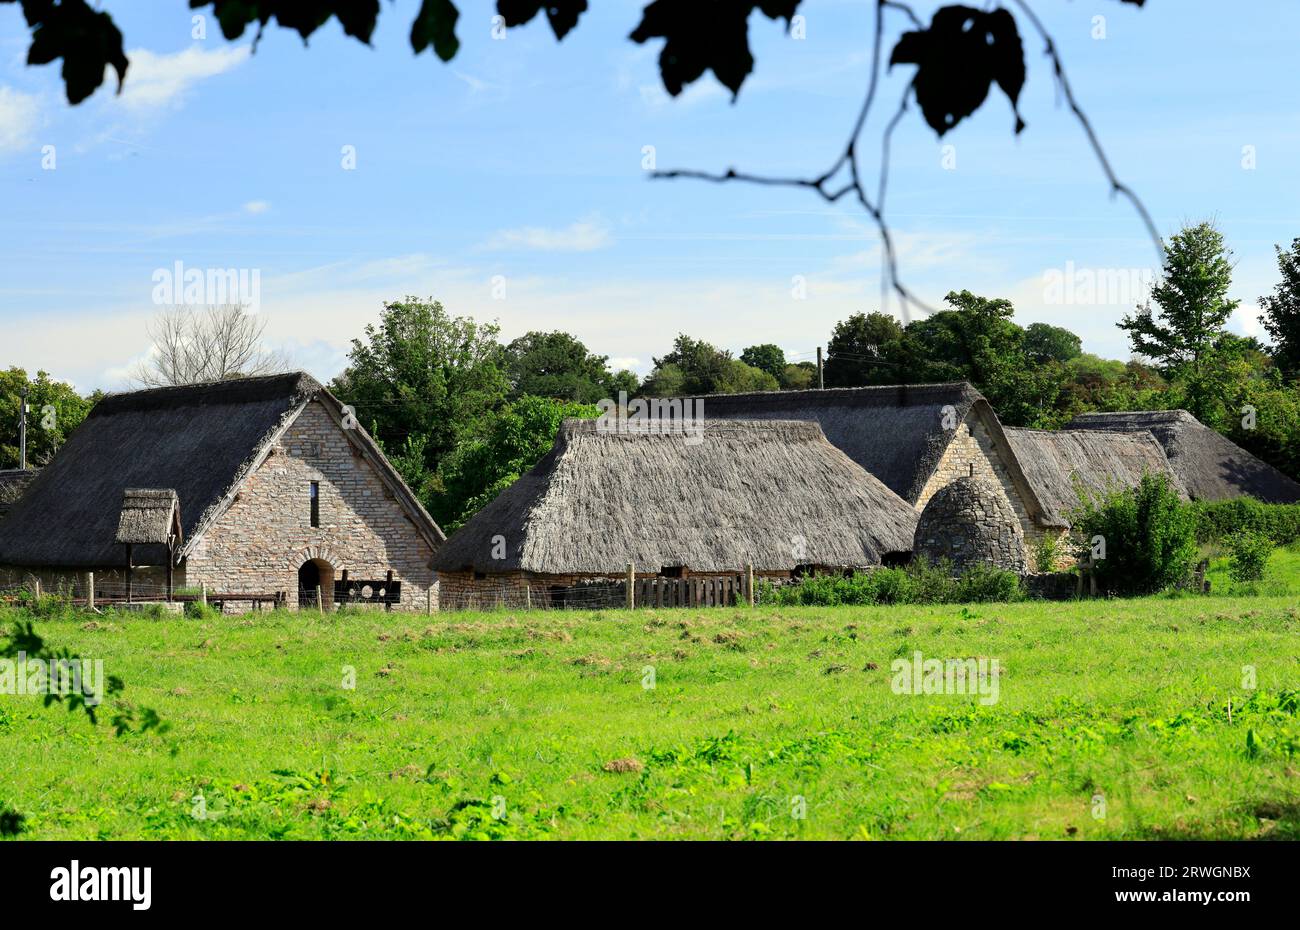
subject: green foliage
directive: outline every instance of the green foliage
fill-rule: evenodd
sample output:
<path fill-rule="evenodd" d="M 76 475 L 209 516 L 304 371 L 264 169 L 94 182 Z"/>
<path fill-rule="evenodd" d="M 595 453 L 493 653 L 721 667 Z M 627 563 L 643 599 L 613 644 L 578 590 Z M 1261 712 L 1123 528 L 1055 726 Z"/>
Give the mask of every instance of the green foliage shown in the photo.
<path fill-rule="evenodd" d="M 743 350 L 740 357 L 741 362 L 752 367 L 766 372 L 779 381 L 783 378 L 787 364 L 784 352 L 780 347 L 774 344 L 768 343 L 748 347 Z"/>
<path fill-rule="evenodd" d="M 1213 416 L 1206 403 L 1216 393 L 1206 379 L 1216 376 L 1215 347 L 1239 301 L 1227 296 L 1231 286 L 1232 256 L 1219 230 L 1210 222 L 1184 227 L 1167 242 L 1162 279 L 1152 290 L 1152 300 L 1158 309 L 1154 312 L 1150 303 L 1125 316 L 1118 326 L 1128 332 L 1133 352 L 1158 362 L 1166 376 L 1185 382 L 1189 410 L 1204 422 Z"/>
<path fill-rule="evenodd" d="M 491 416 L 480 436 L 464 440 L 440 464 L 427 505 L 432 515 L 448 533 L 456 529 L 538 462 L 552 447 L 562 421 L 567 418 L 596 418 L 601 411 L 597 406 L 526 396 L 515 401 Z"/>
<path fill-rule="evenodd" d="M 948 567 L 919 560 L 904 568 L 879 568 L 847 575 L 822 574 L 807 576 L 792 584 L 780 585 L 766 583 L 760 593 L 762 603 L 805 606 L 935 604 L 1018 601 L 1024 596 L 1018 577 L 1013 573 L 982 565 L 974 565 L 955 577 Z"/>
<path fill-rule="evenodd" d="M 367 325 L 364 340 L 353 340 L 347 369 L 334 381 L 332 388 L 344 403 L 352 405 L 361 424 L 373 424 L 375 436 L 389 448 L 410 453 L 418 449 L 428 472 L 434 472 L 443 457 L 465 439 L 479 435 L 485 420 L 505 402 L 510 386 L 503 367 L 502 349 L 497 340 L 498 326 L 478 323 L 467 317 L 449 317 L 440 302 L 411 297 L 385 304 L 379 325 Z"/>
<path fill-rule="evenodd" d="M 708 343 L 680 333 L 675 339 L 673 349 L 663 357 L 654 359 L 654 369 L 641 387 L 641 393 L 646 396 L 663 397 L 778 390 L 780 386 L 774 375 L 733 358 L 731 352 L 719 349 Z"/>
<path fill-rule="evenodd" d="M 1224 541 L 1229 553 L 1229 573 L 1234 582 L 1259 581 L 1263 579 L 1265 567 L 1273 550 L 1273 545 L 1267 536 L 1247 530 L 1240 530 L 1227 537 Z"/>
<path fill-rule="evenodd" d="M 814 363 L 806 361 L 786 365 L 780 380 L 780 387 L 784 390 L 804 390 L 817 387 L 817 370 Z"/>
<path fill-rule="evenodd" d="M 47 465 L 57 450 L 88 413 L 98 395 L 83 399 L 69 384 L 53 380 L 47 372 L 39 371 L 35 379 L 29 379 L 25 371 L 17 366 L 0 373 L 0 469 L 17 468 L 19 463 L 19 440 L 17 428 L 21 403 L 20 392 L 25 385 L 28 389 L 28 467 Z"/>
<path fill-rule="evenodd" d="M 895 318 L 885 313 L 872 312 L 867 314 L 857 313 L 836 324 L 827 345 L 827 357 L 824 364 L 824 377 L 827 387 L 846 387 L 895 383 L 909 378 L 901 368 L 903 329 Z"/>
<path fill-rule="evenodd" d="M 1276 245 L 1278 270 L 1281 278 L 1272 295 L 1259 297 L 1263 324 L 1272 342 L 1273 359 L 1285 378 L 1291 380 L 1300 379 L 1300 238 L 1296 238 L 1287 251 Z"/>
<path fill-rule="evenodd" d="M 1300 504 L 1266 504 L 1250 498 L 1240 498 L 1230 500 L 1211 502 L 1199 501 L 1191 504 L 1190 508 L 1195 520 L 1197 541 L 1202 544 L 1220 542 L 1236 532 L 1248 532 L 1266 537 L 1274 546 L 1284 546 L 1300 540 Z"/>
<path fill-rule="evenodd" d="M 1025 328 L 1023 346 L 1026 354 L 1030 360 L 1038 364 L 1050 362 L 1066 363 L 1080 357 L 1082 353 L 1082 341 L 1080 337 L 1065 328 L 1035 321 Z"/>
<path fill-rule="evenodd" d="M 1049 531 L 1039 536 L 1033 548 L 1033 562 L 1035 571 L 1041 573 L 1049 573 L 1057 571 L 1063 556 L 1064 547 L 1060 537 Z"/>
<path fill-rule="evenodd" d="M 1101 589 L 1111 594 L 1130 595 L 1150 594 L 1180 586 L 1189 578 L 1196 556 L 1196 519 L 1189 506 L 1182 502 L 1166 475 L 1144 474 L 1137 488 L 1115 489 L 1094 497 L 1084 496 L 1080 506 L 1070 518 L 1080 561 L 1091 558 L 1095 538 L 1100 537 L 1104 545 L 1104 557 L 1094 560 L 1093 569 Z"/>
<path fill-rule="evenodd" d="M 569 333 L 558 331 L 548 333 L 532 331 L 512 341 L 504 349 L 504 366 L 512 387 L 511 394 L 512 400 L 524 395 L 530 395 L 587 404 L 595 403 L 604 398 L 617 398 L 620 388 L 627 389 L 628 381 L 616 378 L 608 369 L 608 357 L 591 354 L 583 343 Z M 632 375 L 632 392 L 637 389 Z"/>

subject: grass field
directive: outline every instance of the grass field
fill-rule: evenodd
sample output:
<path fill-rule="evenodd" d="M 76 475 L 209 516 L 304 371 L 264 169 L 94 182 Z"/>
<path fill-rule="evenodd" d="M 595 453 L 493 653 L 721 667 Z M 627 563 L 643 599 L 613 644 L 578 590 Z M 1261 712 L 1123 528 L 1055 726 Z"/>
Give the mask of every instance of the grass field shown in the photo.
<path fill-rule="evenodd" d="M 246 618 L 160 619 L 115 615 L 37 621 L 49 644 L 105 661 L 106 672 L 126 680 L 125 699 L 157 710 L 171 729 L 115 736 L 105 714 L 98 725 L 32 697 L 0 695 L 0 802 L 25 815 L 25 836 L 35 838 L 1159 838 L 1300 838 L 1300 612 L 1295 597 L 1186 597 L 1126 601 L 894 608 L 777 608 L 577 613 L 262 615 Z M 890 662 L 917 652 L 928 658 L 989 657 L 999 660 L 998 703 L 985 706 L 977 696 L 895 694 Z M 1246 666 L 1253 667 L 1258 687 L 1242 688 Z"/>

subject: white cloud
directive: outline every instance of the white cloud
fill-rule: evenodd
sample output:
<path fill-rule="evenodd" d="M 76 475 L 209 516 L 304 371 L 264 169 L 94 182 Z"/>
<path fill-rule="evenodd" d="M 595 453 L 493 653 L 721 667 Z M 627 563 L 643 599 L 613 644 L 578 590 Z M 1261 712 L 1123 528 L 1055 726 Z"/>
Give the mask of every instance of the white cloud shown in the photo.
<path fill-rule="evenodd" d="M 559 251 L 578 252 L 593 251 L 609 247 L 614 241 L 609 229 L 604 223 L 594 218 L 588 218 L 559 229 L 540 227 L 526 227 L 499 231 L 490 237 L 482 247 L 491 250 L 507 250 Z"/>
<path fill-rule="evenodd" d="M 137 49 L 128 53 L 129 67 L 122 91 L 117 100 L 128 109 L 140 111 L 159 108 L 179 102 L 193 85 L 202 80 L 229 71 L 246 61 L 251 53 L 248 45 L 240 46 L 222 46 L 208 51 L 196 45 L 177 53 L 158 54 L 145 49 Z"/>
<path fill-rule="evenodd" d="M 608 364 L 610 370 L 615 371 L 628 370 L 639 373 L 646 373 L 639 357 L 617 357 L 615 358 L 610 358 Z"/>
<path fill-rule="evenodd" d="M 0 152 L 18 150 L 28 145 L 33 138 L 40 114 L 38 99 L 35 95 L 25 94 L 7 86 L 0 86 Z"/>
<path fill-rule="evenodd" d="M 258 215 L 266 212 L 270 207 L 269 202 L 261 200 L 254 200 L 248 202 L 243 205 L 244 212 L 253 215 Z"/>

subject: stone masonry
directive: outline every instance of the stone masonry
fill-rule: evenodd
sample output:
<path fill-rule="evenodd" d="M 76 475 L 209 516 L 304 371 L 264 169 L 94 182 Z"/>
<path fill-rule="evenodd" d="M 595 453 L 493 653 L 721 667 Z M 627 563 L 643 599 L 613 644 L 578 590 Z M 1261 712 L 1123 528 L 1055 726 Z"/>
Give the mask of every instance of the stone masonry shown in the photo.
<path fill-rule="evenodd" d="M 980 562 L 1021 574 L 1027 572 L 1023 532 L 1001 488 L 986 479 L 963 477 L 948 484 L 935 493 L 921 513 L 914 540 L 914 551 L 917 558 L 928 558 L 932 563 L 947 559 L 957 570 Z"/>
<path fill-rule="evenodd" d="M 433 551 L 374 469 L 347 438 L 343 429 L 319 400 L 305 407 L 245 484 L 234 502 L 202 539 L 178 576 L 178 584 L 224 592 L 288 592 L 290 605 L 296 603 L 299 567 L 311 559 L 321 564 L 324 589 L 346 569 L 353 580 L 383 579 L 390 569 L 402 584 L 400 609 L 424 610 L 430 587 L 436 588 L 436 577 L 430 566 Z M 319 527 L 310 526 L 310 483 L 319 482 Z"/>

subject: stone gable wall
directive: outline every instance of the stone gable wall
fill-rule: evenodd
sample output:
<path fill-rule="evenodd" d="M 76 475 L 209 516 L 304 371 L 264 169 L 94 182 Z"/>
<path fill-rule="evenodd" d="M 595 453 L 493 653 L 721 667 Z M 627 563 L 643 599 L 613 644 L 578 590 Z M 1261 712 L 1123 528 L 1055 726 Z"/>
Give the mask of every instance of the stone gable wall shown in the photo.
<path fill-rule="evenodd" d="M 368 461 L 360 455 L 319 400 L 310 402 L 279 440 L 263 463 L 250 477 L 234 503 L 207 534 L 184 566 L 184 583 L 192 587 L 206 583 L 210 591 L 251 592 L 287 591 L 291 605 L 297 602 L 298 568 L 309 559 L 320 559 L 332 566 L 336 579 L 346 568 L 350 580 L 383 579 L 389 569 L 402 584 L 400 610 L 426 610 L 429 589 L 436 586 L 436 576 L 429 566 L 434 552 Z M 310 482 L 320 482 L 319 527 L 310 526 Z"/>

